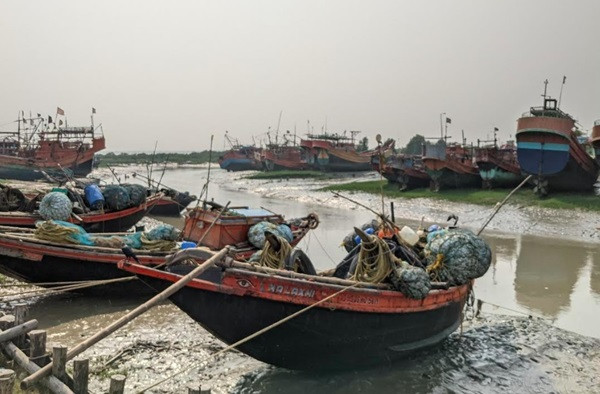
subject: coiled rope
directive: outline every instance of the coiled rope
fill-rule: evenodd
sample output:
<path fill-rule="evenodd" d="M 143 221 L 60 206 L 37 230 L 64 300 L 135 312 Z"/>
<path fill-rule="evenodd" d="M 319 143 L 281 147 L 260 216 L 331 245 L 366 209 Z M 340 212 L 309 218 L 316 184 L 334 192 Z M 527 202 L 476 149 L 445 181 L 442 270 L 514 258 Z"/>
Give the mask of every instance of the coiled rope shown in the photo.
<path fill-rule="evenodd" d="M 355 271 L 350 280 L 371 283 L 380 283 L 387 278 L 392 272 L 398 259 L 392 254 L 389 246 L 386 241 L 375 236 L 369 236 L 370 242 L 363 241 L 360 245 L 360 250 L 358 254 L 358 259 Z"/>
<path fill-rule="evenodd" d="M 292 248 L 288 241 L 284 237 L 276 236 L 279 242 L 280 246 L 279 250 L 275 251 L 274 247 L 272 246 L 270 242 L 266 241 L 264 246 L 259 260 L 259 265 L 275 269 L 284 269 L 285 261 L 290 255 Z"/>

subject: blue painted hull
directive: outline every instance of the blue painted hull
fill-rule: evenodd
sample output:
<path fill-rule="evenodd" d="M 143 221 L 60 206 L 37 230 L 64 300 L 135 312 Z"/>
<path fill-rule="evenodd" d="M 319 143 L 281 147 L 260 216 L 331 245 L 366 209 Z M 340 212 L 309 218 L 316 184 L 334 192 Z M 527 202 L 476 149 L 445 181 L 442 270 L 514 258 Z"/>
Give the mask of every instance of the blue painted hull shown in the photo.
<path fill-rule="evenodd" d="M 220 163 L 220 167 L 228 171 L 237 171 L 258 170 L 262 167 L 255 161 L 251 159 L 240 159 L 237 158 L 233 159 L 225 159 Z"/>

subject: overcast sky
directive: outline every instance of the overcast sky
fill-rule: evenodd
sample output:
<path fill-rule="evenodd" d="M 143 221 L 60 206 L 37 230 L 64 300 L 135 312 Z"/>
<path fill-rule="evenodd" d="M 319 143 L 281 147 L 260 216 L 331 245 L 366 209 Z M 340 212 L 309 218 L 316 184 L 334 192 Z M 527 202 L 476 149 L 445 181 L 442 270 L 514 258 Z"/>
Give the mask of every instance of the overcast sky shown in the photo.
<path fill-rule="evenodd" d="M 225 129 L 245 143 L 276 126 L 282 110 L 281 128 L 305 133 L 308 119 L 318 132 L 326 122 L 329 131 L 360 130 L 373 141 L 376 134 L 396 138 L 403 146 L 414 133 L 439 136 L 439 114 L 445 111 L 452 120 L 450 132 L 458 141 L 462 128 L 469 139 L 485 138 L 498 126 L 502 140 L 513 136 L 517 118 L 532 105 L 540 105 L 544 79 L 549 78 L 549 94 L 558 96 L 563 75 L 568 76 L 561 107 L 578 118 L 584 129 L 591 129 L 593 121 L 600 117 L 600 0 L 551 1 L 485 0 L 463 1 L 149 1 L 1 1 L 0 6 L 0 76 L 0 125 L 16 119 L 19 110 L 54 114 L 58 105 L 64 110 L 70 124 L 88 125 L 91 106 L 97 109 L 96 121 L 103 124 L 109 150 L 151 150 L 158 139 L 159 150 L 200 150 L 208 148 L 211 133 L 215 135 L 216 147 L 222 148 Z M 16 129 L 16 125 L 3 125 L 1 129 Z"/>

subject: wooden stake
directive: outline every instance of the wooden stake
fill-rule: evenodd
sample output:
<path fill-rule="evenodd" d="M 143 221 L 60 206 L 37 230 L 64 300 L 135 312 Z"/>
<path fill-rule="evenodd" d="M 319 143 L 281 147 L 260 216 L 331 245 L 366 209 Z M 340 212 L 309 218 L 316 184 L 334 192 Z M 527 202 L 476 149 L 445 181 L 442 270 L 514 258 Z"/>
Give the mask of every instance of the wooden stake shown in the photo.
<path fill-rule="evenodd" d="M 197 267 L 191 272 L 170 286 L 166 289 L 132 311 L 77 345 L 67 354 L 67 360 L 71 359 L 78 355 L 98 342 L 111 334 L 151 308 L 157 304 L 163 301 L 182 288 L 196 277 L 222 259 L 229 251 L 229 247 L 225 247 L 207 261 Z M 42 368 L 37 372 L 22 380 L 21 384 L 21 388 L 25 389 L 30 387 L 40 379 L 48 374 L 53 368 L 52 363 Z"/>
<path fill-rule="evenodd" d="M 36 364 L 41 367 L 47 364 L 49 361 L 47 356 L 46 347 L 47 334 L 45 330 L 34 330 L 29 333 L 30 344 L 30 348 L 29 359 Z"/>
<path fill-rule="evenodd" d="M 73 363 L 73 369 L 74 390 L 75 394 L 88 394 L 88 386 L 89 364 L 89 359 L 76 359 Z"/>
<path fill-rule="evenodd" d="M 190 385 L 189 384 L 187 393 L 190 394 L 200 394 L 201 392 L 201 388 L 200 386 L 192 385 L 194 386 Z"/>
<path fill-rule="evenodd" d="M 15 375 L 16 375 L 14 371 L 10 369 L 5 369 L 1 368 L 0 371 L 0 394 L 12 394 L 14 389 Z"/>
<path fill-rule="evenodd" d="M 126 376 L 118 374 L 111 376 L 109 391 L 108 394 L 123 394 L 125 385 Z"/>
<path fill-rule="evenodd" d="M 25 322 L 26 315 L 27 311 L 27 303 L 18 303 L 13 305 L 13 313 L 15 317 L 15 324 L 16 326 L 20 325 Z M 15 338 L 13 341 L 19 348 L 23 348 L 25 345 L 25 332 L 23 334 Z"/>
<path fill-rule="evenodd" d="M 0 331 L 4 331 L 14 326 L 15 322 L 15 316 L 13 315 L 7 315 L 0 317 Z"/>
<path fill-rule="evenodd" d="M 211 394 L 211 388 L 209 387 L 201 387 L 200 392 L 200 394 Z"/>
<path fill-rule="evenodd" d="M 0 342 L 4 342 L 11 341 L 16 338 L 18 338 L 24 335 L 28 332 L 34 329 L 38 326 L 38 320 L 32 320 L 27 322 L 26 322 L 5 330 L 0 333 Z"/>
<path fill-rule="evenodd" d="M 67 347 L 62 345 L 58 345 L 53 347 L 52 366 L 52 374 L 57 378 L 62 381 L 66 383 L 67 381 L 66 367 L 67 357 Z"/>
<path fill-rule="evenodd" d="M 11 342 L 6 342 L 0 344 L 5 353 L 28 373 L 32 374 L 40 370 L 39 366 L 29 360 L 27 356 Z M 42 384 L 56 394 L 73 394 L 70 388 L 62 382 L 51 375 L 50 377 L 42 380 L 41 383 Z"/>

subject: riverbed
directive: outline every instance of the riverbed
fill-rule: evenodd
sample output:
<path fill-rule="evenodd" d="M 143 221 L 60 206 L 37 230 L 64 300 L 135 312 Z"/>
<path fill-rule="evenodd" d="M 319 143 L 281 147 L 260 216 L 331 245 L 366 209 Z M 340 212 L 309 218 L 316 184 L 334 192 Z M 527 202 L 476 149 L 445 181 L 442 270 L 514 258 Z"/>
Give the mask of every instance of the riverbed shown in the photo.
<path fill-rule="evenodd" d="M 471 310 L 460 333 L 456 333 L 441 346 L 400 363 L 379 368 L 334 374 L 312 374 L 292 372 L 268 366 L 235 351 L 204 361 L 224 345 L 175 307 L 167 303 L 153 309 L 83 354 L 91 358 L 94 375 L 91 390 L 105 391 L 110 373 L 127 373 L 127 390 L 138 390 L 177 372 L 187 369 L 154 389 L 155 392 L 181 392 L 189 384 L 210 385 L 214 392 L 277 393 L 415 392 L 421 393 L 472 392 L 599 392 L 600 359 L 600 254 L 598 250 L 600 215 L 581 211 L 560 211 L 507 205 L 494 219 L 484 234 L 493 251 L 492 268 L 475 284 L 475 297 L 484 301 L 480 317 L 474 318 Z M 267 208 L 291 218 L 316 212 L 322 223 L 300 243 L 318 269 L 333 268 L 345 254 L 340 242 L 353 227 L 371 219 L 373 214 L 357 205 L 316 189 L 337 181 L 312 179 L 271 181 L 245 179 L 245 173 L 229 173 L 213 167 L 207 195 L 218 202 Z M 49 333 L 48 341 L 72 346 L 141 303 L 144 299 L 92 298 L 75 295 L 42 297 L 32 302 L 30 312 Z M 409 200 L 394 199 L 396 220 L 416 228 L 421 223 L 445 223 L 450 213 L 459 216 L 459 225 L 477 230 L 493 209 L 474 205 L 450 203 L 427 199 Z M 199 194 L 206 180 L 207 168 L 167 169 L 162 180 L 165 185 Z M 382 209 L 380 197 L 356 192 L 351 198 L 378 210 Z M 376 173 L 342 175 L 346 181 L 376 179 Z M 122 180 L 137 169 L 129 167 L 115 169 Z M 111 175 L 101 170 L 97 175 L 107 180 Z M 170 218 L 169 223 L 180 225 L 183 220 Z"/>

